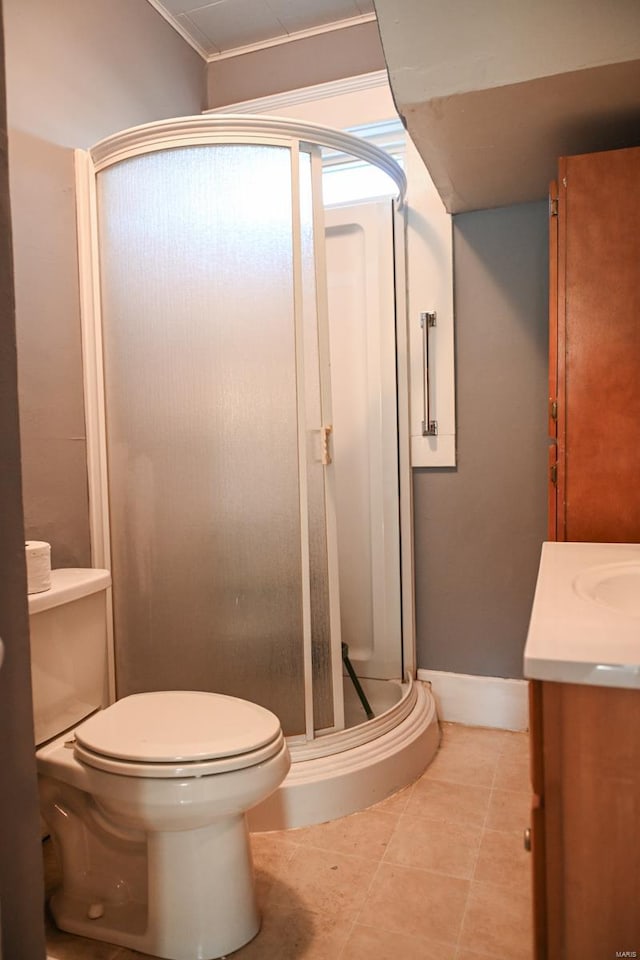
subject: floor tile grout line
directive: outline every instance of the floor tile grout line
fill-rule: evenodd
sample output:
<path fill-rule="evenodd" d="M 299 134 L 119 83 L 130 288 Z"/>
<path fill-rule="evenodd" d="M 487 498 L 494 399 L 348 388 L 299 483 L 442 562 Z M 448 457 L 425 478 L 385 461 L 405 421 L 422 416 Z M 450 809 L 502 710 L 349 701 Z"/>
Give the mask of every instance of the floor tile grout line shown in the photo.
<path fill-rule="evenodd" d="M 397 817 L 396 822 L 383 852 L 378 862 L 378 865 L 372 876 L 366 892 L 359 909 L 357 911 L 353 922 L 352 931 L 358 923 L 364 909 L 365 904 L 372 889 L 376 879 L 381 870 L 387 850 L 398 828 L 406 810 L 406 804 L 404 810 L 399 813 Z M 416 782 L 411 785 L 411 792 L 412 792 Z"/>
<path fill-rule="evenodd" d="M 487 823 L 492 800 L 497 789 L 496 784 L 499 763 L 500 759 L 506 759 L 501 748 L 497 759 L 494 770 L 490 792 L 489 801 L 483 824 L 480 844 L 469 889 L 469 894 L 466 901 L 461 925 L 460 937 L 462 934 L 468 910 L 472 883 L 477 882 L 475 879 L 480 856 L 480 848 L 482 844 L 482 840 L 488 830 Z M 458 940 L 458 953 L 462 948 Z M 486 954 L 488 960 L 492 954 Z M 497 956 L 496 960 L 500 960 Z M 493 884 L 490 886 L 497 886 Z"/>
<path fill-rule="evenodd" d="M 345 951 L 354 929 L 357 925 L 367 899 L 377 876 L 380 871 L 383 861 L 381 857 L 368 885 L 360 906 L 356 911 L 352 922 L 350 930 L 339 956 L 338 960 L 345 957 Z"/>
<path fill-rule="evenodd" d="M 400 933 L 405 936 L 419 943 L 426 943 L 452 948 L 456 950 L 457 948 L 455 944 L 449 941 L 440 940 L 439 938 L 429 937 L 423 937 L 422 935 L 411 932 L 399 931 L 394 928 L 382 925 L 373 925 L 369 923 L 359 923 L 357 921 L 353 924 L 372 931 L 380 930 L 395 936 Z M 500 958 L 488 957 L 487 960 L 500 960 Z M 343 960 L 343 953 L 335 960 Z"/>
<path fill-rule="evenodd" d="M 460 940 L 462 936 L 462 932 L 464 925 L 464 920 L 467 911 L 467 907 L 471 893 L 471 888 L 472 878 L 457 877 L 456 879 L 466 880 L 467 884 L 467 889 L 465 895 L 465 899 L 460 920 L 460 925 L 458 929 L 455 941 L 452 945 L 454 949 L 454 955 L 458 955 L 460 948 Z M 479 788 L 475 785 L 467 784 L 463 784 L 465 790 L 476 790 Z M 477 849 L 476 860 L 479 855 L 482 833 L 481 831 Z M 486 822 L 487 813 L 485 813 L 483 824 Z M 433 822 L 437 822 L 430 818 L 425 817 L 424 819 L 429 819 Z M 408 811 L 406 806 L 403 815 Z M 428 871 L 432 873 L 436 873 L 439 871 Z M 487 804 L 487 812 L 489 808 L 489 804 Z M 387 851 L 385 850 L 384 856 L 386 856 Z M 389 845 L 391 842 L 391 838 L 389 838 Z M 442 747 L 444 744 L 444 736 L 443 740 Z M 448 876 L 447 874 L 443 874 L 443 876 Z M 495 770 L 494 772 L 494 780 L 495 778 Z M 474 866 L 474 874 L 475 872 L 475 864 Z M 489 794 L 489 800 L 491 795 Z M 455 821 L 447 821 L 451 822 Z"/>
<path fill-rule="evenodd" d="M 499 751 L 494 761 L 494 766 L 487 806 L 485 812 L 482 824 L 475 860 L 472 871 L 466 896 L 456 943 L 456 954 L 459 954 L 462 947 L 462 939 L 471 897 L 473 885 L 480 857 L 480 853 L 485 832 L 493 795 L 499 760 L 502 751 Z"/>
<path fill-rule="evenodd" d="M 336 960 L 341 960 L 346 957 L 345 952 L 354 929 L 357 925 L 366 901 L 368 895 L 378 874 L 381 867 L 388 843 L 387 843 L 383 852 L 377 860 L 377 865 L 372 875 L 363 897 L 361 905 L 356 909 L 347 934 Z M 329 853 L 342 855 L 366 862 L 371 862 L 372 858 L 368 857 L 364 857 L 343 851 L 331 850 L 324 847 L 319 847 L 312 844 L 300 844 L 300 848 L 320 850 L 325 853 Z M 395 819 L 394 827 L 389 837 L 389 843 L 398 826 L 402 813 L 396 814 L 385 814 Z M 373 809 L 374 806 L 366 809 L 367 810 Z M 364 812 L 366 811 L 357 811 L 356 813 Z"/>

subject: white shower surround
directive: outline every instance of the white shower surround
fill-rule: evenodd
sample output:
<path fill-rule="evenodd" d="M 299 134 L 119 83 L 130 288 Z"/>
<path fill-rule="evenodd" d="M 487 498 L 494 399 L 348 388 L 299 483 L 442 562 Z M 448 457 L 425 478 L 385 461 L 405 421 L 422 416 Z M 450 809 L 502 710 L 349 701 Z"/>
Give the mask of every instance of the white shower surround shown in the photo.
<path fill-rule="evenodd" d="M 199 144 L 257 142 L 290 145 L 292 139 L 349 153 L 384 170 L 398 186 L 397 210 L 401 210 L 407 189 L 404 172 L 387 153 L 357 137 L 315 124 L 262 116 L 228 115 L 188 117 L 142 125 L 104 139 L 88 152 L 76 150 L 76 180 L 80 286 L 92 554 L 93 566 L 110 568 L 110 550 L 104 385 L 102 358 L 99 261 L 96 210 L 96 174 L 111 164 L 148 152 Z M 250 828 L 259 831 L 296 827 L 321 822 L 355 812 L 381 800 L 415 780 L 428 765 L 438 749 L 439 731 L 435 702 L 427 685 L 415 681 L 415 640 L 413 624 L 413 587 L 409 588 L 403 601 L 405 632 L 403 646 L 407 678 L 400 701 L 370 722 L 305 743 L 291 743 L 292 769 L 279 790 L 250 814 Z M 404 326 L 399 323 L 398 358 L 400 501 L 403 570 L 412 572 L 412 533 L 408 390 L 408 342 Z M 110 610 L 109 637 L 109 700 L 115 700 L 112 614 Z M 403 254 L 396 265 L 401 276 L 405 270 Z"/>

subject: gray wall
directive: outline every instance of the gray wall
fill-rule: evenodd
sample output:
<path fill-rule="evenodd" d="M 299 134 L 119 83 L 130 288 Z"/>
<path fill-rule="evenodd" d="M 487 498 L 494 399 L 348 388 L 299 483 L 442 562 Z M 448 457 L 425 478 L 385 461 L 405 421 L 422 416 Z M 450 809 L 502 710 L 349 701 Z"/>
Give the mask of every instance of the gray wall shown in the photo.
<path fill-rule="evenodd" d="M 254 99 L 298 88 L 355 76 L 385 69 L 385 62 L 376 22 L 373 21 L 294 41 L 237 56 L 214 61 L 208 66 L 208 106 L 212 108 Z"/>
<path fill-rule="evenodd" d="M 44 957 L 43 890 L 31 701 L 29 651 L 21 497 L 16 354 L 6 129 L 4 71 L 0 66 L 0 436 L 2 440 L 2 454 L 0 458 L 0 636 L 4 645 L 4 661 L 0 670 L 0 765 L 2 780 L 0 791 L 0 954 L 8 960 L 40 960 Z M 1 9 L 0 3 L 0 55 L 2 50 Z"/>
<path fill-rule="evenodd" d="M 90 558 L 75 226 L 73 148 L 86 148 L 112 132 L 157 119 L 200 112 L 206 104 L 206 69 L 203 61 L 145 0 L 55 0 L 5 0 L 10 179 L 13 213 L 24 506 L 26 537 L 51 541 L 53 566 L 89 565 Z"/>
<path fill-rule="evenodd" d="M 456 469 L 414 471 L 417 645 L 420 668 L 490 676 L 521 677 L 522 657 L 541 546 L 546 530 L 548 278 L 547 203 L 535 203 L 459 215 L 454 218 L 454 293 L 455 298 L 458 464 Z"/>

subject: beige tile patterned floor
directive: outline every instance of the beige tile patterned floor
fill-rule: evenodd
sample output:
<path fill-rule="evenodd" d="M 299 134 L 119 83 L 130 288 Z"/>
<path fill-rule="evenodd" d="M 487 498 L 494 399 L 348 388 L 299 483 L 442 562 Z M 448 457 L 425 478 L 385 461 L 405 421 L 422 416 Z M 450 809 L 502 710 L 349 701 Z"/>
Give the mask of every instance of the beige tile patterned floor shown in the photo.
<path fill-rule="evenodd" d="M 532 960 L 530 861 L 523 848 L 523 830 L 529 821 L 528 735 L 444 724 L 442 746 L 430 767 L 417 782 L 382 803 L 341 820 L 292 831 L 253 835 L 252 840 L 263 926 L 255 940 L 230 956 L 235 960 L 468 960 Z M 143 955 L 128 950 L 71 936 L 48 927 L 48 955 L 56 960 L 132 960 Z"/>

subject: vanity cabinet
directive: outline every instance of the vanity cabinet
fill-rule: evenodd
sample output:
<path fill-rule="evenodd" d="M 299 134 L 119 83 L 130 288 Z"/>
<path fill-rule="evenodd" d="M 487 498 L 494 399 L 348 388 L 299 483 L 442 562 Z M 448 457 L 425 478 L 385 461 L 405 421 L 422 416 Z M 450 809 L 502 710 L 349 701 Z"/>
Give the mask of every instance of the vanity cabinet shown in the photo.
<path fill-rule="evenodd" d="M 550 257 L 549 540 L 591 544 L 631 544 L 640 542 L 640 148 L 561 158 L 550 202 Z M 640 689 L 599 685 L 585 668 L 584 683 L 562 674 L 581 656 L 597 670 L 635 662 L 627 644 L 626 659 L 611 648 L 621 613 L 615 610 L 610 628 L 598 624 L 603 607 L 576 608 L 575 633 L 569 629 L 569 617 L 555 611 L 561 592 L 553 577 L 548 583 L 547 632 L 556 631 L 543 669 L 525 657 L 525 676 L 537 678 L 530 681 L 531 782 L 534 789 L 529 842 L 533 858 L 535 960 L 593 960 L 640 956 Z M 564 585 L 573 605 L 580 603 L 570 577 Z M 630 633 L 640 636 L 640 620 L 634 620 Z"/>
<path fill-rule="evenodd" d="M 530 682 L 531 775 L 534 793 L 531 827 L 534 885 L 535 960 L 605 960 L 621 956 L 640 956 L 640 690 L 534 680 Z"/>
<path fill-rule="evenodd" d="M 550 376 L 549 539 L 596 542 L 640 542 L 640 147 L 564 158 L 559 161 L 558 183 L 552 186 L 550 209 Z"/>

